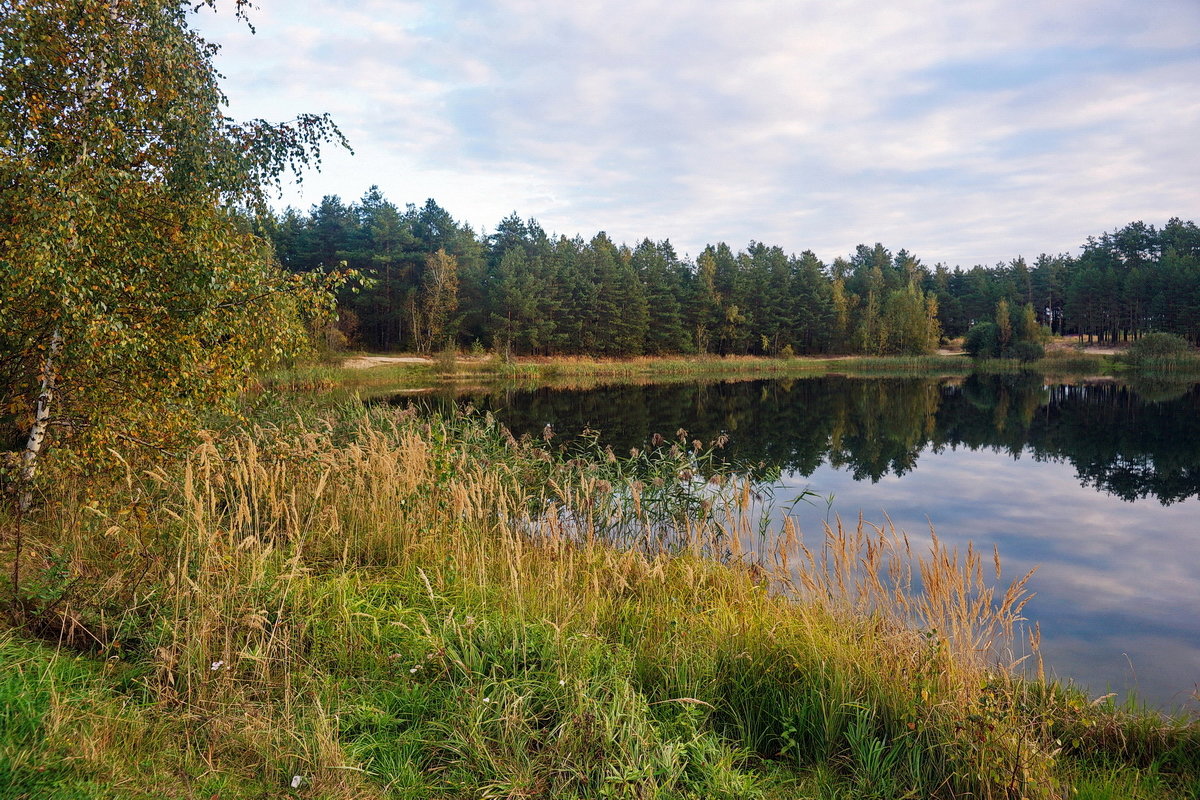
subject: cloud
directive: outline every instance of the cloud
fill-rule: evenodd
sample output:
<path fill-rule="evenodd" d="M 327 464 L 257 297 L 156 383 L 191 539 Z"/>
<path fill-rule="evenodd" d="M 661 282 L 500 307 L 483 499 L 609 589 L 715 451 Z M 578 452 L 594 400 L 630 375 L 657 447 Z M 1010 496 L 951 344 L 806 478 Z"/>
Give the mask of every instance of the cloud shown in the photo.
<path fill-rule="evenodd" d="M 352 162 L 336 157 L 303 197 L 310 203 L 326 190 L 355 198 L 373 181 L 398 202 L 434 196 L 456 216 L 491 225 L 513 209 L 567 235 L 606 229 L 618 240 L 668 237 L 694 255 L 705 242 L 761 240 L 795 251 L 811 247 L 827 260 L 874 240 L 916 252 L 926 262 L 985 263 L 1075 248 L 1085 237 L 1138 218 L 1160 223 L 1171 215 L 1196 216 L 1200 201 L 1193 179 L 1200 161 L 1192 142 L 1200 131 L 1200 9 L 1188 0 L 1174 0 L 1143 9 L 1107 0 L 1016 6 L 996 0 L 967 4 L 924 0 L 899 7 L 874 3 L 754 2 L 735 4 L 518 0 L 410 3 L 300 1 L 266 9 L 253 39 L 207 21 L 227 47 L 221 61 L 236 111 L 284 118 L 305 110 L 330 111 L 351 136 L 359 156 Z"/>
<path fill-rule="evenodd" d="M 824 465 L 809 476 L 786 476 L 778 498 L 805 487 L 835 498 L 830 510 L 822 503 L 793 506 L 800 529 L 809 542 L 820 535 L 822 521 L 832 512 L 852 524 L 861 509 L 867 523 L 882 525 L 888 518 L 919 549 L 928 546 L 930 524 L 944 544 L 963 550 L 970 541 L 986 552 L 997 544 L 1007 580 L 1038 567 L 1028 588 L 1037 594 L 1026 608 L 1026 616 L 1041 625 L 1045 663 L 1062 675 L 1071 675 L 1098 690 L 1129 687 L 1131 660 L 1146 698 L 1163 702 L 1192 684 L 1200 666 L 1200 621 L 1192 610 L 1200 605 L 1200 589 L 1192 569 L 1200 558 L 1200 541 L 1192 534 L 1200 501 L 1194 498 L 1170 507 L 1157 506 L 1152 499 L 1130 503 L 1080 485 L 1071 465 L 1053 461 L 1015 460 L 1003 451 L 958 449 L 921 453 L 916 471 L 874 484 L 855 482 L 849 473 Z M 941 498 L 931 514 L 929 497 Z"/>

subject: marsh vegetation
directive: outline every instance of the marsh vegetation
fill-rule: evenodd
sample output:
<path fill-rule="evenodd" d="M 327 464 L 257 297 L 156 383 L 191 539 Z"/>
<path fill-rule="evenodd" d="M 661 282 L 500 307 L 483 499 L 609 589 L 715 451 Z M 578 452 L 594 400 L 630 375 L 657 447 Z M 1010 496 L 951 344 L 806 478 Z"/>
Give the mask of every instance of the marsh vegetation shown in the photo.
<path fill-rule="evenodd" d="M 1188 797 L 1197 781 L 1197 727 L 1012 675 L 1011 661 L 1037 652 L 1017 626 L 1029 589 L 1023 578 L 1000 580 L 998 556 L 939 545 L 922 553 L 889 528 L 834 525 L 818 536 L 787 530 L 771 552 L 746 553 L 738 543 L 757 526 L 749 477 L 721 469 L 710 443 L 672 435 L 629 457 L 586 439 L 561 449 L 548 435 L 515 437 L 493 417 L 427 416 L 388 406 L 358 406 L 283 425 L 209 437 L 177 464 L 129 460 L 104 484 L 77 485 L 65 500 L 26 520 L 25 580 L 14 610 L 22 624 L 3 635 L 4 689 L 11 701 L 1 743 L 8 784 L 45 796 L 156 796 L 164 785 L 226 796 L 279 796 L 295 780 L 299 796 L 811 797 L 1057 797 L 1084 786 L 1096 796 Z"/>

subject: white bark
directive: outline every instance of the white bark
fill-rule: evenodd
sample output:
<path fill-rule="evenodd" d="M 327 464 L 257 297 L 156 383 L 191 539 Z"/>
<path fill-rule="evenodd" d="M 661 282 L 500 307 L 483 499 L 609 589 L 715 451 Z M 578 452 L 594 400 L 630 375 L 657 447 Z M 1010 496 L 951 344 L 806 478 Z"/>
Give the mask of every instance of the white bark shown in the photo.
<path fill-rule="evenodd" d="M 31 507 L 33 497 L 32 484 L 49 425 L 57 375 L 56 371 L 57 367 L 56 361 L 62 345 L 62 338 L 60 330 L 56 328 L 52 335 L 50 344 L 43 361 L 40 392 L 36 401 L 34 420 L 24 451 L 20 479 L 22 490 L 19 500 L 19 510 L 23 514 Z"/>

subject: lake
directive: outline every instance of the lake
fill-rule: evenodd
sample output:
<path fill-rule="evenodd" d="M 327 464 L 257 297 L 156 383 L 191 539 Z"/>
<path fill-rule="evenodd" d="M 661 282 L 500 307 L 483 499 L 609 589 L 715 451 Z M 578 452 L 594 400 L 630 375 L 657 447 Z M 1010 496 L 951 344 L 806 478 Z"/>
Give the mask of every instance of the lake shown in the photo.
<path fill-rule="evenodd" d="M 885 516 L 915 539 L 926 535 L 931 525 L 946 543 L 999 549 L 1008 579 L 1038 566 L 1025 616 L 1041 625 L 1043 659 L 1048 673 L 1086 686 L 1093 694 L 1134 692 L 1140 700 L 1166 710 L 1196 709 L 1200 658 L 1200 386 L 1128 385 L 1107 381 L 1048 386 L 1040 376 L 1023 374 L 945 379 L 874 379 L 833 376 L 806 379 L 611 386 L 583 391 L 546 388 L 460 395 L 456 400 L 492 413 L 517 434 L 539 434 L 548 423 L 562 436 L 592 428 L 618 452 L 644 447 L 655 432 L 671 438 L 680 427 L 706 442 L 727 433 L 725 456 L 733 464 L 752 464 L 781 509 L 807 489 L 821 496 L 797 503 L 789 511 L 808 540 L 818 541 L 825 520 L 884 522 Z"/>

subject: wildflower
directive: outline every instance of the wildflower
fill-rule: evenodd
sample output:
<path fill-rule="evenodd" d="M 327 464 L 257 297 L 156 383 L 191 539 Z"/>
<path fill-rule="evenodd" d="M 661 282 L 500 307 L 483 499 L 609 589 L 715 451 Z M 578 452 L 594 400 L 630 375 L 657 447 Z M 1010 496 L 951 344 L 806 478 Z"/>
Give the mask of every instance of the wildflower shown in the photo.
<path fill-rule="evenodd" d="M 414 667 L 409 669 L 410 674 L 416 673 L 418 671 L 418 667 Z"/>
<path fill-rule="evenodd" d="M 295 789 L 300 787 L 304 779 L 301 775 L 293 775 L 290 784 L 291 788 Z"/>
<path fill-rule="evenodd" d="M 216 671 L 222 668 L 225 664 L 224 660 L 213 661 L 210 667 L 210 671 Z"/>
<path fill-rule="evenodd" d="M 490 704 L 491 701 L 489 697 L 484 697 L 481 701 L 485 704 Z"/>
<path fill-rule="evenodd" d="M 561 679 L 558 682 L 560 686 L 565 686 L 565 680 Z"/>
<path fill-rule="evenodd" d="M 654 433 L 651 441 L 653 447 L 657 447 L 662 445 L 665 441 L 664 437 L 659 433 Z"/>
<path fill-rule="evenodd" d="M 547 423 L 543 430 L 542 437 L 545 442 L 549 442 L 555 435 L 551 424 Z"/>

